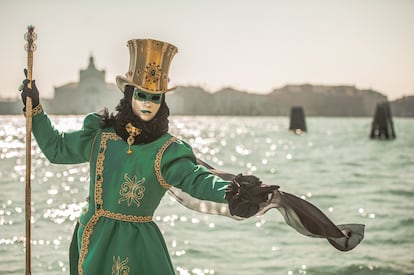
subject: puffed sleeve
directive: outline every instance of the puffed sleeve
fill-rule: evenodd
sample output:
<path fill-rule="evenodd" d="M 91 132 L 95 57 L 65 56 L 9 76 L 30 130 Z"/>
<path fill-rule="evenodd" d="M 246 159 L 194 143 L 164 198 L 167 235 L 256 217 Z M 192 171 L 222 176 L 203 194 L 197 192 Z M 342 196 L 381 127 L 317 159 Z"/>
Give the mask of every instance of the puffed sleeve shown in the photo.
<path fill-rule="evenodd" d="M 61 132 L 55 129 L 47 114 L 42 110 L 32 117 L 32 131 L 38 145 L 46 157 L 51 163 L 64 164 L 72 164 L 81 163 L 89 161 L 93 141 L 100 128 L 99 126 L 100 116 L 97 114 L 88 114 L 84 119 L 82 128 L 79 130 L 67 132 Z"/>
<path fill-rule="evenodd" d="M 201 165 L 197 165 L 193 151 L 190 145 L 180 140 L 176 140 L 167 148 L 162 157 L 161 162 L 161 172 L 163 177 L 167 183 L 198 199 L 224 203 L 228 203 L 225 199 L 225 189 L 230 182 L 212 174 L 207 168 Z"/>

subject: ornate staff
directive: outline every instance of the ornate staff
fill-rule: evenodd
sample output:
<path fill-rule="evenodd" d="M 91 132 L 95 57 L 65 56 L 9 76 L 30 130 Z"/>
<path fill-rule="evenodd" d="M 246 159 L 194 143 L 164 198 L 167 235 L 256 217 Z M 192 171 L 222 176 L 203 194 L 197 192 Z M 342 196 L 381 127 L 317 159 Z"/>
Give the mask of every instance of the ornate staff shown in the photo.
<path fill-rule="evenodd" d="M 25 211 L 26 233 L 26 275 L 31 275 L 31 141 L 32 119 L 32 99 L 28 96 L 26 100 L 26 168 L 26 178 L 25 201 Z M 25 74 L 29 81 L 28 86 L 30 90 L 32 87 L 31 83 L 32 79 L 33 59 L 33 53 L 36 49 L 36 45 L 34 43 L 37 37 L 36 33 L 34 31 L 34 26 L 28 25 L 28 30 L 24 37 L 27 42 L 24 49 L 28 52 L 27 59 L 27 70 L 25 70 Z"/>

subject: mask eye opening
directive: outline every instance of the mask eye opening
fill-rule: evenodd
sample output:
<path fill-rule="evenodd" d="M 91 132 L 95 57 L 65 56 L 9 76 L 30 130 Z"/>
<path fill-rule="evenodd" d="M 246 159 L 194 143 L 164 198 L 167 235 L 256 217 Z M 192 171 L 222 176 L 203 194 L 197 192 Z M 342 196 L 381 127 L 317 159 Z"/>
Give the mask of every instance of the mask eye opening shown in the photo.
<path fill-rule="evenodd" d="M 159 95 L 153 95 L 151 98 L 152 101 L 154 101 L 158 102 L 161 98 L 161 96 Z"/>
<path fill-rule="evenodd" d="M 142 99 L 147 99 L 147 97 L 144 93 L 140 92 L 137 93 L 139 98 Z"/>

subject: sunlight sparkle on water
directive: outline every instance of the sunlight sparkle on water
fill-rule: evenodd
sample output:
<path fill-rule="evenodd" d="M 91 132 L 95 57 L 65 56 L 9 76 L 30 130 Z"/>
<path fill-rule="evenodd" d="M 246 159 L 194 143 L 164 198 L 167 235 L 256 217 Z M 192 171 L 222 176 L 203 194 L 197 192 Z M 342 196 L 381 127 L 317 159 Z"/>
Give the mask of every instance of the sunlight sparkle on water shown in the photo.
<path fill-rule="evenodd" d="M 366 209 L 360 208 L 359 207 L 358 212 L 361 216 L 371 218 L 371 219 L 375 219 L 376 216 L 375 213 L 368 213 L 364 210 Z"/>
<path fill-rule="evenodd" d="M 279 251 L 280 249 L 280 247 L 276 246 L 272 246 L 271 249 L 273 251 Z"/>
<path fill-rule="evenodd" d="M 250 154 L 250 150 L 249 150 L 242 145 L 237 145 L 235 148 L 236 152 L 241 155 L 245 155 L 243 156 Z"/>
<path fill-rule="evenodd" d="M 58 190 L 56 189 L 49 189 L 48 192 L 49 195 L 54 195 L 58 194 Z"/>
<path fill-rule="evenodd" d="M 86 204 L 86 202 L 82 202 L 84 203 L 74 204 L 63 204 L 59 206 L 59 209 L 55 209 L 51 208 L 46 210 L 43 215 L 43 218 L 52 220 L 55 223 L 60 224 L 66 221 L 67 220 L 74 221 L 79 216 L 82 209 Z"/>
<path fill-rule="evenodd" d="M 175 269 L 177 270 L 179 275 L 191 275 L 189 274 L 202 275 L 215 274 L 215 271 L 211 269 L 204 269 L 196 268 L 191 271 L 191 273 L 186 269 L 182 267 L 179 266 Z"/>
<path fill-rule="evenodd" d="M 193 274 L 201 275 L 210 274 L 214 274 L 214 271 L 213 270 L 205 269 L 204 270 L 196 268 L 197 269 L 194 269 L 192 270 Z"/>
<path fill-rule="evenodd" d="M 175 252 L 175 256 L 179 256 L 177 257 L 184 255 L 185 255 L 186 251 L 185 253 L 185 250 L 179 250 L 181 251 L 177 251 Z"/>

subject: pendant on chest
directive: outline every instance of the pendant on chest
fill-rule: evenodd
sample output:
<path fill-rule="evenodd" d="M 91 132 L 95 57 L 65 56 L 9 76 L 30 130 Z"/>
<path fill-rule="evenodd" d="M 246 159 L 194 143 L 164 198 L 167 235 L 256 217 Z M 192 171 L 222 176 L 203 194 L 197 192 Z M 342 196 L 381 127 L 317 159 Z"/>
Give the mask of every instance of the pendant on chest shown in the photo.
<path fill-rule="evenodd" d="M 125 127 L 126 131 L 128 132 L 129 136 L 127 139 L 128 147 L 127 154 L 132 154 L 131 144 L 132 145 L 133 145 L 135 141 L 135 137 L 141 134 L 142 132 L 142 130 L 136 127 L 135 127 L 130 123 L 128 123 Z"/>

